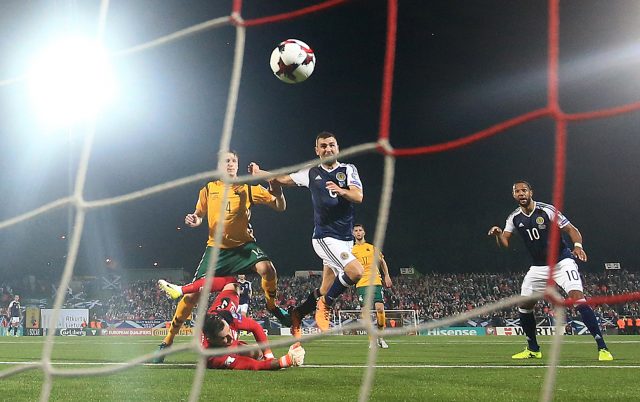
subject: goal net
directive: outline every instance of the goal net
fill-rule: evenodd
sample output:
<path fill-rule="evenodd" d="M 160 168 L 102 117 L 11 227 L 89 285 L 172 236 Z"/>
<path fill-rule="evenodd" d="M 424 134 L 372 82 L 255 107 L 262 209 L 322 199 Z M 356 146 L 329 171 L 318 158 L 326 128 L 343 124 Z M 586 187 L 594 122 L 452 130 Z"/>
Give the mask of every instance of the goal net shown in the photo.
<path fill-rule="evenodd" d="M 392 134 L 391 114 L 397 39 L 399 4 L 399 0 L 375 1 L 376 5 L 385 9 L 385 19 L 366 22 L 370 25 L 384 25 L 382 38 L 384 45 L 382 63 L 378 63 L 379 70 L 371 74 L 378 77 L 382 74 L 379 96 L 365 99 L 369 104 L 375 103 L 375 99 L 379 99 L 379 112 L 376 135 L 369 140 L 363 140 L 360 144 L 340 150 L 340 159 L 348 160 L 352 157 L 368 154 L 379 155 L 383 161 L 383 165 L 378 174 L 379 180 L 376 185 L 380 195 L 374 233 L 373 244 L 380 250 L 384 249 L 385 237 L 388 232 L 393 191 L 404 189 L 402 202 L 409 198 L 416 198 L 416 183 L 406 179 L 396 181 L 394 175 L 398 158 L 410 156 L 424 156 L 459 149 L 491 138 L 498 134 L 528 122 L 546 119 L 553 123 L 553 144 L 538 153 L 553 173 L 553 192 L 552 203 L 561 211 L 563 207 L 567 162 L 567 126 L 574 121 L 605 118 L 639 110 L 640 102 L 627 103 L 605 109 L 576 113 L 567 113 L 561 109 L 559 100 L 560 8 L 560 0 L 548 0 L 547 44 L 548 54 L 546 73 L 548 78 L 546 90 L 546 101 L 541 107 L 534 109 L 523 108 L 525 112 L 471 134 L 438 143 L 438 137 L 431 137 L 399 125 L 394 128 L 399 132 L 406 131 L 411 134 L 401 142 L 405 147 L 394 147 L 391 140 L 396 139 Z M 8 216 L 3 213 L 0 223 L 0 231 L 40 219 L 53 214 L 63 208 L 73 209 L 70 235 L 66 244 L 59 277 L 58 289 L 67 289 L 72 279 L 79 257 L 81 243 L 89 237 L 91 241 L 102 244 L 104 240 L 101 236 L 87 236 L 86 224 L 92 219 L 99 221 L 98 228 L 108 227 L 111 221 L 108 215 L 89 216 L 90 212 L 101 212 L 107 214 L 114 206 L 124 204 L 132 205 L 136 201 L 165 196 L 172 190 L 182 186 L 199 183 L 206 179 L 218 179 L 227 177 L 224 171 L 216 169 L 193 174 L 181 170 L 184 160 L 192 157 L 191 152 L 200 151 L 207 146 L 199 143 L 190 143 L 182 138 L 175 139 L 175 143 L 166 144 L 163 138 L 155 138 L 147 143 L 134 143 L 127 146 L 138 150 L 138 157 L 148 156 L 139 164 L 153 163 L 151 147 L 158 142 L 171 149 L 174 160 L 158 157 L 151 171 L 169 168 L 172 173 L 155 182 L 142 174 L 135 176 L 133 171 L 125 172 L 118 171 L 119 164 L 115 161 L 108 159 L 95 169 L 113 169 L 116 184 L 123 184 L 125 190 L 115 195 L 91 187 L 92 182 L 89 178 L 89 166 L 96 161 L 92 153 L 98 146 L 107 147 L 107 142 L 98 142 L 95 133 L 96 121 L 92 121 L 87 130 L 87 135 L 83 138 L 77 160 L 68 162 L 73 168 L 69 194 L 54 193 L 56 198 L 45 198 L 41 204 L 28 208 L 26 213 L 19 205 L 32 196 L 35 191 L 15 197 L 11 201 L 17 212 Z M 132 62 L 141 62 L 136 57 L 142 53 L 170 45 L 171 49 L 180 49 L 188 38 L 196 38 L 206 31 L 221 28 L 220 32 L 231 33 L 229 42 L 224 46 L 227 58 L 221 57 L 216 61 L 228 60 L 224 85 L 221 81 L 207 85 L 218 89 L 223 88 L 228 92 L 223 96 L 211 95 L 217 100 L 224 97 L 225 101 L 214 104 L 206 104 L 202 115 L 211 120 L 212 131 L 220 132 L 219 145 L 210 151 L 221 153 L 229 151 L 231 143 L 232 135 L 244 143 L 251 144 L 254 140 L 247 134 L 266 136 L 262 131 L 260 120 L 252 120 L 240 129 L 234 128 L 237 118 L 236 114 L 243 71 L 247 30 L 257 26 L 276 23 L 306 17 L 301 25 L 310 26 L 314 24 L 314 19 L 308 16 L 313 13 L 326 12 L 340 12 L 332 9 L 339 6 L 358 7 L 363 13 L 371 9 L 374 2 L 337 0 L 320 1 L 308 7 L 272 15 L 247 18 L 244 13 L 248 11 L 241 0 L 232 0 L 230 10 L 226 10 L 223 16 L 211 19 L 141 43 L 123 47 L 111 55 L 121 60 L 131 58 Z M 385 335 L 398 335 L 449 326 L 477 316 L 515 306 L 520 303 L 534 300 L 543 296 L 553 303 L 555 307 L 556 330 L 552 346 L 549 350 L 549 357 L 543 386 L 540 392 L 540 399 L 549 402 L 552 398 L 563 339 L 561 335 L 564 324 L 565 305 L 571 305 L 574 301 L 561 299 L 553 290 L 550 277 L 548 291 L 545 295 L 535 295 L 528 297 L 512 297 L 499 300 L 454 316 L 449 316 L 437 321 L 419 322 L 415 311 L 400 310 L 387 312 L 389 322 L 384 332 Z M 121 364 L 97 367 L 65 368 L 56 367 L 52 365 L 54 345 L 56 341 L 54 328 L 49 327 L 42 352 L 36 362 L 29 364 L 17 364 L 0 372 L 0 379 L 11 377 L 28 370 L 39 370 L 42 374 L 42 384 L 40 400 L 45 401 L 50 399 L 55 382 L 62 382 L 59 378 L 68 377 L 105 375 L 131 369 L 149 362 L 154 356 L 153 352 L 140 356 L 136 356 Z M 189 351 L 197 354 L 197 364 L 194 372 L 189 395 L 189 401 L 199 400 L 204 381 L 206 366 L 206 357 L 224 354 L 224 350 L 202 350 L 196 338 L 202 328 L 208 291 L 201 294 L 193 341 L 187 344 L 177 345 L 164 351 L 165 355 Z M 270 93 L 268 102 L 261 99 L 255 105 L 248 100 L 247 115 L 259 114 L 259 110 L 265 103 L 278 106 L 280 114 L 276 116 L 262 116 L 266 119 L 276 119 L 282 122 L 284 128 L 268 135 L 273 137 L 290 128 L 291 137 L 270 138 L 274 147 L 278 146 L 288 151 L 286 144 L 297 142 L 299 137 L 292 138 L 297 130 L 309 130 L 309 115 L 304 115 L 300 124 L 295 130 L 289 125 L 286 101 L 289 95 L 286 91 L 293 89 L 281 87 L 278 94 Z M 350 46 L 349 53 L 354 64 L 345 69 L 338 69 L 333 72 L 335 79 L 344 80 L 344 92 L 350 92 L 349 81 L 362 70 L 362 63 L 375 64 L 374 60 L 365 60 L 358 54 L 360 46 L 367 46 L 373 41 L 367 38 L 358 45 L 354 46 L 356 35 L 338 45 L 330 27 L 319 24 L 315 31 L 328 35 L 326 54 L 328 59 L 331 46 Z M 347 332 L 352 333 L 366 332 L 376 337 L 382 334 L 375 330 L 374 319 L 369 315 L 365 315 L 364 319 L 358 319 L 359 311 L 342 310 L 338 314 L 337 320 L 341 324 L 327 333 L 309 336 L 305 341 L 310 341 L 328 335 Z M 371 395 L 378 358 L 378 348 L 371 348 L 368 353 L 366 366 L 360 386 L 358 400 L 367 401 Z M 327 98 L 326 108 L 345 109 L 351 121 L 373 120 L 369 111 L 360 115 L 346 102 L 335 100 L 329 97 L 318 88 L 314 96 Z M 110 4 L 108 0 L 101 0 L 98 14 L 98 40 L 103 41 L 108 30 Z M 24 237 L 29 239 L 21 253 L 26 254 L 43 243 L 37 236 L 47 223 L 37 222 Z M 631 293 L 589 299 L 587 304 L 609 303 L 611 304 L 640 299 L 640 295 Z M 269 178 L 293 172 L 318 162 L 316 157 L 306 161 L 285 166 L 271 170 L 272 174 L 261 178 Z M 459 242 L 460 227 L 465 227 L 469 222 L 463 222 L 457 227 L 444 222 L 428 222 L 441 228 L 441 234 L 450 229 L 452 234 L 442 241 Z M 25 83 L 25 74 L 14 78 L 6 78 L 0 81 L 0 91 L 9 91 Z M 56 323 L 65 300 L 65 292 L 56 292 L 50 323 Z M 557 250 L 548 256 L 551 263 L 556 258 L 560 233 L 555 226 L 551 231 L 550 250 Z M 485 183 L 487 177 L 482 175 L 471 177 L 476 167 L 471 165 L 459 167 L 464 171 L 465 180 Z M 246 175 L 225 182 L 227 186 L 222 198 L 224 203 L 228 199 L 229 185 L 248 182 L 256 178 Z M 129 216 L 141 226 L 155 219 L 165 219 L 164 211 L 159 211 L 156 215 L 148 216 L 144 219 L 139 216 Z M 164 65 L 177 60 L 186 59 L 179 51 L 166 59 L 156 59 L 155 63 Z M 399 84 L 413 89 L 413 80 L 418 75 L 404 74 L 397 74 L 404 80 Z M 344 131 L 355 130 L 374 132 L 376 123 L 369 123 L 364 130 L 359 126 L 345 125 Z M 432 33 L 419 39 L 413 38 L 400 44 L 407 47 L 413 43 L 424 43 L 436 34 Z M 188 45 L 195 47 L 202 46 L 202 53 L 208 52 L 210 43 L 206 40 L 195 40 Z M 373 287 L 369 287 L 364 309 L 369 311 L 373 304 Z M 297 341 L 290 337 L 272 343 L 272 346 L 287 346 Z M 163 121 L 154 121 L 145 123 L 144 130 L 152 130 L 163 125 Z M 171 127 L 172 130 L 181 134 L 191 128 L 186 122 L 184 127 Z M 211 110 L 224 110 L 224 116 L 210 119 Z M 120 125 L 109 126 L 111 132 L 129 132 Z M 190 88 L 176 85 L 171 95 L 175 95 Z M 215 234 L 218 243 L 222 236 L 222 225 L 218 225 Z M 174 109 L 169 107 L 159 112 L 167 115 L 175 113 Z M 467 94 L 457 94 L 459 105 L 466 100 Z M 413 216 L 399 225 L 415 224 L 416 220 Z M 24 148 L 16 147 L 12 154 L 23 155 Z M 265 2 L 253 2 L 258 13 Z M 15 178 L 15 187 L 22 187 L 24 180 Z M 151 100 L 141 96 L 135 100 L 142 104 Z M 192 105 L 182 111 L 189 115 L 196 106 Z M 172 14 L 168 14 L 164 19 L 168 24 L 173 22 Z M 117 238 L 125 230 L 121 230 L 106 238 Z M 12 109 L 3 120 L 10 120 L 14 117 Z M 334 116 L 321 114 L 323 120 L 331 120 Z M 134 111 L 125 115 L 128 120 L 138 113 Z M 253 40 L 263 40 L 262 30 Z M 215 273 L 211 268 L 206 274 L 210 279 Z M 121 152 L 117 147 L 112 150 L 112 156 Z M 49 154 L 49 148 L 34 157 Z M 467 183 L 461 180 L 454 184 L 459 187 Z M 24 161 L 14 159 L 15 165 L 22 165 Z M 151 62 L 147 70 L 155 70 L 155 65 Z M 231 395 L 215 395 L 219 400 Z M 141 19 L 140 27 L 150 25 Z M 423 113 L 417 109 L 411 111 L 414 115 Z M 166 245 L 168 249 L 175 247 L 174 242 Z M 94 198 L 87 195 L 89 190 L 93 190 Z M 8 171 L 13 169 L 7 164 L 3 170 Z M 322 65 L 322 56 L 318 56 L 318 64 Z M 212 67 L 207 65 L 207 69 L 216 70 L 218 66 Z M 164 83 L 169 86 L 171 79 L 165 79 Z M 42 169 L 48 169 L 47 165 L 37 165 Z M 323 110 L 315 110 L 308 113 L 321 113 Z M 7 104 L 19 104 L 12 99 Z M 343 24 L 350 24 L 354 21 L 345 20 Z M 463 244 L 467 249 L 471 249 L 470 244 Z M 141 10 L 141 17 L 148 10 Z M 509 86 L 510 82 L 498 85 Z M 265 58 L 265 69 L 269 69 Z M 193 13 L 198 15 L 198 10 L 194 9 Z M 339 68 L 346 63 L 339 62 Z M 15 98 L 22 99 L 22 93 Z M 514 164 L 524 162 L 518 159 Z M 144 92 L 145 82 L 140 91 Z M 101 183 L 96 186 L 108 187 Z M 136 82 L 129 83 L 133 88 Z M 244 79 L 253 80 L 254 76 Z M 309 145 L 305 137 L 305 146 Z M 138 186 L 131 183 L 143 183 Z M 215 265 L 217 253 L 213 259 Z M 390 325 L 393 319 L 396 325 Z M 448 48 L 443 43 L 441 48 Z M 410 19 L 406 25 L 411 26 Z M 418 169 L 426 169 L 423 165 Z M 3 242 L 3 246 L 11 242 Z M 422 2 L 407 2 L 406 4 Z M 373 175 L 369 180 L 374 181 Z M 221 127 L 216 126 L 219 121 Z M 499 144 L 492 147 L 499 148 Z M 397 230 L 402 231 L 400 225 Z M 262 84 L 253 84 L 258 87 Z M 2 202 L 8 202 L 6 198 Z M 447 256 L 453 258 L 459 256 Z"/>
<path fill-rule="evenodd" d="M 391 329 L 400 328 L 408 335 L 418 335 L 418 316 L 416 310 L 393 310 L 385 310 L 386 327 Z M 369 333 L 363 328 L 354 328 L 354 324 L 357 324 L 362 318 L 363 310 L 337 310 L 335 313 L 335 321 L 340 328 L 343 328 L 342 335 L 365 335 Z M 375 310 L 370 310 L 370 318 L 372 322 L 376 322 L 376 314 Z"/>

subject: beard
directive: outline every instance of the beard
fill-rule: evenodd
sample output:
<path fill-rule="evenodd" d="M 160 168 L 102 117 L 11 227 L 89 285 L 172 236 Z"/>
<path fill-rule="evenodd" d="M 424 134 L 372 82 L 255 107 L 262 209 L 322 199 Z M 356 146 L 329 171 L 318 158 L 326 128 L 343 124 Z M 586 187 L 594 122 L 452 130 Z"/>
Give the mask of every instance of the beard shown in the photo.
<path fill-rule="evenodd" d="M 530 198 L 522 200 L 521 201 L 521 206 L 528 207 L 531 205 L 532 201 L 532 199 Z"/>

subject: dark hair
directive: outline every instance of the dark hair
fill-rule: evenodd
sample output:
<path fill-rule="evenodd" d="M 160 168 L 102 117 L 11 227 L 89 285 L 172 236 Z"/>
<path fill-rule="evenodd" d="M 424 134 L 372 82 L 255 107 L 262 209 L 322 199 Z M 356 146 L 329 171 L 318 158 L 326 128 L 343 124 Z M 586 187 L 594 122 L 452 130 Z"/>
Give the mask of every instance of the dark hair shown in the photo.
<path fill-rule="evenodd" d="M 533 188 L 530 183 L 525 180 L 517 180 L 513 183 L 512 187 L 515 187 L 516 184 L 521 183 L 526 185 L 529 189 L 529 190 L 533 190 Z"/>
<path fill-rule="evenodd" d="M 230 153 L 234 155 L 235 157 L 239 159 L 239 156 L 237 151 L 232 149 L 230 149 L 225 153 Z"/>
<path fill-rule="evenodd" d="M 333 138 L 337 140 L 336 136 L 332 133 L 327 131 L 323 131 L 317 135 L 316 138 L 316 144 L 319 139 Z"/>
<path fill-rule="evenodd" d="M 205 321 L 203 327 L 203 332 L 206 338 L 212 338 L 217 337 L 219 333 L 224 327 L 224 320 L 229 324 L 233 322 L 233 317 L 229 311 L 225 310 L 219 310 L 212 313 L 208 313 L 205 318 Z"/>
<path fill-rule="evenodd" d="M 357 227 L 362 227 L 364 231 L 364 227 L 363 225 L 359 223 L 355 223 L 353 226 L 354 228 Z"/>

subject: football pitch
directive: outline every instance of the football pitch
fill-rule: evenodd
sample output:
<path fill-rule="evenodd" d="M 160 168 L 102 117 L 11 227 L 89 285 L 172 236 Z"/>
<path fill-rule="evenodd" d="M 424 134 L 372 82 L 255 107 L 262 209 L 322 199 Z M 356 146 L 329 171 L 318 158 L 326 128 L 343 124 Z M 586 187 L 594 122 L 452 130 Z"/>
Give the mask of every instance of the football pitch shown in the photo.
<path fill-rule="evenodd" d="M 379 350 L 374 383 L 370 399 L 374 401 L 536 401 L 539 397 L 547 366 L 548 353 L 540 360 L 514 361 L 509 356 L 524 349 L 525 342 L 522 337 L 494 337 L 405 336 L 388 338 L 389 350 Z M 302 343 L 307 351 L 304 367 L 275 371 L 251 372 L 247 371 L 207 370 L 199 400 L 232 401 L 357 401 L 367 361 L 368 342 L 365 336 L 332 336 Z M 554 394 L 554 401 L 615 401 L 635 399 L 635 386 L 640 368 L 640 336 L 606 336 L 607 344 L 617 360 L 599 363 L 594 340 L 589 336 L 565 336 Z M 169 355 L 165 364 L 139 366 L 105 376 L 56 377 L 51 394 L 51 401 L 173 401 L 188 400 L 194 374 L 196 354 L 186 352 Z M 90 368 L 112 366 L 154 350 L 161 339 L 157 337 L 56 337 L 52 360 L 55 368 Z M 37 337 L 1 337 L 0 342 L 0 372 L 20 363 L 38 362 L 45 338 Z M 38 401 L 44 372 L 34 368 L 0 380 L 0 399 L 15 401 Z M 550 350 L 551 337 L 540 337 L 543 354 Z M 278 356 L 284 353 L 285 348 L 273 350 Z M 188 341 L 187 337 L 177 337 L 179 343 Z"/>

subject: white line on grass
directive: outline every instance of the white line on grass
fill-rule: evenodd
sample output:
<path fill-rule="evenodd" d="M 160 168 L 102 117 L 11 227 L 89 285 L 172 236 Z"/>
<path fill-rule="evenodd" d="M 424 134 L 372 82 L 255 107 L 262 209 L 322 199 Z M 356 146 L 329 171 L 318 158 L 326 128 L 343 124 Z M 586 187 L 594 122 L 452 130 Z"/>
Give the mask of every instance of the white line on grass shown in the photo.
<path fill-rule="evenodd" d="M 460 368 L 465 369 L 469 368 L 488 369 L 540 369 L 549 368 L 549 365 L 529 365 L 525 366 L 509 365 L 376 365 L 375 368 L 431 368 L 436 369 L 447 368 Z M 558 368 L 569 369 L 598 368 L 613 369 L 633 369 L 640 368 L 638 365 L 619 365 L 615 366 L 609 365 L 559 365 Z M 304 365 L 303 368 L 367 368 L 367 365 Z"/>
<path fill-rule="evenodd" d="M 430 365 L 426 364 L 414 365 L 400 365 L 386 364 L 384 365 L 376 365 L 376 368 L 424 368 L 439 369 L 460 368 L 465 369 L 469 368 L 490 369 L 535 369 L 548 368 L 548 365 L 529 365 L 525 366 L 515 365 Z M 639 369 L 640 365 L 612 365 L 604 364 L 602 365 L 560 365 L 559 368 L 568 369 L 598 368 L 613 369 Z M 121 365 L 125 365 L 128 363 L 120 362 L 52 362 L 51 365 L 67 365 L 71 366 L 76 365 L 102 365 L 106 366 Z M 367 368 L 367 365 L 356 364 L 352 365 L 346 364 L 344 365 L 305 365 L 301 368 Z M 158 367 L 195 367 L 195 363 L 164 363 L 160 364 L 148 363 L 144 363 L 143 366 Z M 0 361 L 0 365 L 36 365 L 41 363 L 38 361 L 20 362 L 18 361 Z"/>
<path fill-rule="evenodd" d="M 160 340 L 152 340 L 154 341 L 146 340 L 137 340 L 131 339 L 131 342 L 95 342 L 94 345 L 102 345 L 106 346 L 111 345 L 121 345 L 144 344 L 150 344 L 159 345 Z M 15 345 L 22 344 L 44 344 L 44 339 L 41 341 L 29 341 L 21 340 L 12 342 L 8 341 L 0 341 L 0 344 L 11 344 Z M 59 345 L 78 345 L 78 342 L 68 341 L 55 341 L 54 344 Z M 184 343 L 182 342 L 173 342 L 176 343 Z"/>
<path fill-rule="evenodd" d="M 456 345 L 460 344 L 465 345 L 490 345 L 513 344 L 518 344 L 522 342 L 521 337 L 513 337 L 513 339 L 507 340 L 473 341 L 467 338 L 459 340 L 447 340 L 445 341 L 435 340 L 439 338 L 430 337 L 434 341 L 410 341 L 402 340 L 398 341 L 386 338 L 387 344 L 402 345 L 441 345 L 452 344 Z M 97 342 L 94 344 L 107 346 L 112 345 L 153 344 L 158 344 L 159 340 L 145 340 L 128 338 L 128 342 Z M 348 340 L 342 339 L 338 341 L 335 339 L 316 339 L 308 342 L 317 343 L 334 343 L 361 345 L 368 345 L 367 339 L 359 340 Z M 28 340 L 6 341 L 0 340 L 0 344 L 10 344 L 14 345 L 21 344 L 43 344 L 45 339 L 36 341 Z M 594 340 L 590 337 L 579 340 L 562 340 L 566 344 L 592 344 Z M 640 340 L 618 340 L 606 339 L 607 344 L 639 344 Z M 77 345 L 79 342 L 69 341 L 55 341 L 55 345 Z M 551 341 L 541 340 L 539 338 L 538 343 L 543 344 L 551 344 Z M 186 342 L 181 340 L 175 343 L 181 343 Z M 106 339 L 103 336 L 102 340 Z M 304 343 L 304 336 L 302 340 Z"/>
<path fill-rule="evenodd" d="M 476 341 L 466 339 L 464 340 L 436 341 L 437 337 L 431 341 L 407 341 L 403 340 L 399 341 L 394 341 L 393 338 L 385 338 L 385 340 L 388 344 L 407 345 L 440 345 L 444 344 L 467 345 L 481 345 L 504 344 L 515 344 L 522 343 L 522 337 L 514 337 L 510 340 L 498 340 Z M 323 339 L 310 341 L 310 342 L 327 343 L 334 343 L 338 342 L 342 344 L 364 344 L 368 345 L 368 342 L 364 339 L 360 341 L 354 340 L 341 340 L 339 341 Z M 594 342 L 592 337 L 585 337 L 585 340 L 563 340 L 563 343 L 568 344 L 591 344 Z M 640 343 L 640 340 L 619 341 L 617 340 L 606 339 L 607 344 L 635 344 Z M 538 343 L 545 344 L 551 344 L 552 340 L 541 340 L 538 337 Z M 303 336 L 302 343 L 305 340 Z M 435 338 L 431 336 L 428 338 Z"/>

